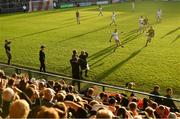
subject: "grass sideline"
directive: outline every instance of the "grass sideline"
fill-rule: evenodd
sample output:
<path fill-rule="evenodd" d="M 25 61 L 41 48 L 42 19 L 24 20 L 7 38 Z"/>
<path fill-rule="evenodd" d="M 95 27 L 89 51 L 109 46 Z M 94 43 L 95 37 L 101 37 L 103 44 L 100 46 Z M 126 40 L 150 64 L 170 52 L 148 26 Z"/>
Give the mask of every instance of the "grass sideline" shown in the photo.
<path fill-rule="evenodd" d="M 73 49 L 77 49 L 79 52 L 82 50 L 88 51 L 90 68 L 88 79 L 97 81 L 98 82 L 102 82 L 124 86 L 126 82 L 133 81 L 136 83 L 135 89 L 143 91 L 150 92 L 155 84 L 160 85 L 162 94 L 164 94 L 166 87 L 172 87 L 176 98 L 180 98 L 180 49 L 179 51 L 180 41 L 179 37 L 180 29 L 180 21 L 179 8 L 180 2 L 158 2 L 144 1 L 142 2 L 136 2 L 136 8 L 135 12 L 131 12 L 131 3 L 122 3 L 103 6 L 104 16 L 102 17 L 98 17 L 97 6 L 84 7 L 80 8 L 81 21 L 81 25 L 76 24 L 75 14 L 76 8 L 64 9 L 63 10 L 59 9 L 51 11 L 47 11 L 30 13 L 25 14 L 21 13 L 5 15 L 0 15 L 0 60 L 6 63 L 6 55 L 4 51 L 4 39 L 12 39 L 11 49 L 12 47 L 12 63 L 15 64 L 37 68 L 39 67 L 38 54 L 40 45 L 44 44 L 46 47 L 46 57 L 47 69 L 48 71 L 59 72 L 66 75 L 71 75 L 71 70 L 69 61 Z M 155 37 L 150 45 L 146 48 L 143 47 L 146 41 L 145 33 L 140 35 L 134 32 L 138 27 L 138 20 L 141 15 L 148 17 L 156 32 Z M 115 26 L 110 26 L 112 10 L 117 13 L 117 27 L 119 31 L 123 31 L 125 33 L 119 36 L 125 47 L 124 49 L 120 48 L 114 53 L 112 52 L 113 42 L 109 43 L 108 41 L 112 32 L 115 28 Z M 156 24 L 155 15 L 158 8 L 161 8 L 163 12 L 163 20 L 161 24 Z"/>

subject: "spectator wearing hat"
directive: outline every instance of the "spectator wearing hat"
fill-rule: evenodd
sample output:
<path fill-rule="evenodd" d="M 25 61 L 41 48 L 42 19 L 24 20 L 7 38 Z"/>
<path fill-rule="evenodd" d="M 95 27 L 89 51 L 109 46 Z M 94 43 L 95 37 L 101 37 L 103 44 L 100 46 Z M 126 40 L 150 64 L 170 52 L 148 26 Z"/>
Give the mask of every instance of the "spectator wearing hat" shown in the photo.
<path fill-rule="evenodd" d="M 39 53 L 40 67 L 40 72 L 46 72 L 45 63 L 45 53 L 44 52 L 45 46 L 41 46 L 40 52 Z"/>
<path fill-rule="evenodd" d="M 12 59 L 11 52 L 11 48 L 10 47 L 11 41 L 5 40 L 5 46 L 4 46 L 8 60 L 7 64 L 8 62 L 8 65 L 10 65 L 11 57 Z"/>

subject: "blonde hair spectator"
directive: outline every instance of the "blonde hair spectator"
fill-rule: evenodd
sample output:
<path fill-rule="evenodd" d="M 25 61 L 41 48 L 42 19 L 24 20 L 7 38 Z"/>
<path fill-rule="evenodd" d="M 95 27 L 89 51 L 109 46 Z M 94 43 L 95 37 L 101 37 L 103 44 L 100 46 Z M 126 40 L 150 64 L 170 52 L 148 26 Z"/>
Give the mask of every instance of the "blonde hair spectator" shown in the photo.
<path fill-rule="evenodd" d="M 12 118 L 27 118 L 28 115 L 30 110 L 29 104 L 24 100 L 17 100 L 11 104 L 9 113 L 9 117 Z"/>

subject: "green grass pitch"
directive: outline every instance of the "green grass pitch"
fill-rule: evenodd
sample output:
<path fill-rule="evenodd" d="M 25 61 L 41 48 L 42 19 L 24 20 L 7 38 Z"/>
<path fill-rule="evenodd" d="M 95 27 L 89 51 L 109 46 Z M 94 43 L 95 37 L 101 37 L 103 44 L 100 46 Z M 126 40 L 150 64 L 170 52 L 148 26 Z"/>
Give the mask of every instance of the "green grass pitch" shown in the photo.
<path fill-rule="evenodd" d="M 39 69 L 39 64 L 38 55 L 41 44 L 45 45 L 47 71 L 52 71 L 67 75 L 71 75 L 70 60 L 73 48 L 79 51 L 84 50 L 88 52 L 89 56 L 88 60 L 90 65 L 89 77 L 87 79 L 115 85 L 124 86 L 126 82 L 133 81 L 136 83 L 135 89 L 150 92 L 155 84 L 160 85 L 162 93 L 164 93 L 167 87 L 172 87 L 177 98 L 179 98 L 180 92 L 180 29 L 180 8 L 179 10 L 180 2 L 140 1 L 142 2 L 136 2 L 136 8 L 135 12 L 131 12 L 131 2 L 108 5 L 103 5 L 104 16 L 98 16 L 97 6 L 83 7 L 79 8 L 81 19 L 81 24 L 77 26 L 75 16 L 76 8 L 64 9 L 59 9 L 51 11 L 28 13 L 24 14 L 20 13 L 5 15 L 0 15 L 0 61 L 6 62 L 7 59 L 3 45 L 5 39 L 12 39 L 11 49 L 12 47 L 12 63 L 24 66 L 27 66 Z M 148 47 L 144 48 L 146 40 L 146 35 L 144 34 L 138 35 L 135 31 L 138 27 L 138 20 L 141 15 L 148 17 L 151 25 L 155 28 L 155 38 L 153 38 L 152 42 Z M 126 48 L 119 47 L 114 54 L 113 49 L 114 42 L 108 42 L 111 34 L 115 28 L 115 26 L 110 26 L 112 11 L 115 11 L 117 15 L 116 22 L 117 20 L 117 30 L 125 32 L 119 37 Z M 156 23 L 156 12 L 158 8 L 162 8 L 162 16 L 163 18 L 162 23 Z"/>

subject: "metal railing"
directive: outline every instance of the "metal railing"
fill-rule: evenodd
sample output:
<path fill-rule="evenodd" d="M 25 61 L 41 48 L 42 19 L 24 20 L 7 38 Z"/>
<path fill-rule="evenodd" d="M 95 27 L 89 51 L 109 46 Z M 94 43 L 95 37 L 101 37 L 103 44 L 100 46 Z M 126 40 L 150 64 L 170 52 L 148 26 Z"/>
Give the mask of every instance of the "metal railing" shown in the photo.
<path fill-rule="evenodd" d="M 120 90 L 129 92 L 133 92 L 134 93 L 143 95 L 148 96 L 158 97 L 161 98 L 165 99 L 168 97 L 154 95 L 149 93 L 135 90 L 125 88 L 118 86 L 110 85 L 108 84 L 95 82 L 87 80 L 81 80 L 73 79 L 70 77 L 61 75 L 56 73 L 50 72 L 41 72 L 36 69 L 31 68 L 27 67 L 25 67 L 14 65 L 8 65 L 4 63 L 0 63 L 0 69 L 4 70 L 2 69 L 5 68 L 6 67 L 15 69 L 15 73 L 16 71 L 17 73 L 23 71 L 29 72 L 28 73 L 30 77 L 32 73 L 36 73 L 37 74 L 50 76 L 55 77 L 59 79 L 70 80 L 68 81 L 73 81 L 73 80 L 77 82 L 89 84 L 98 86 L 102 87 L 102 91 L 105 91 L 105 88 L 108 88 Z M 173 101 L 180 102 L 180 99 L 178 99 L 172 98 Z M 2 66 L 3 68 L 1 68 Z"/>

